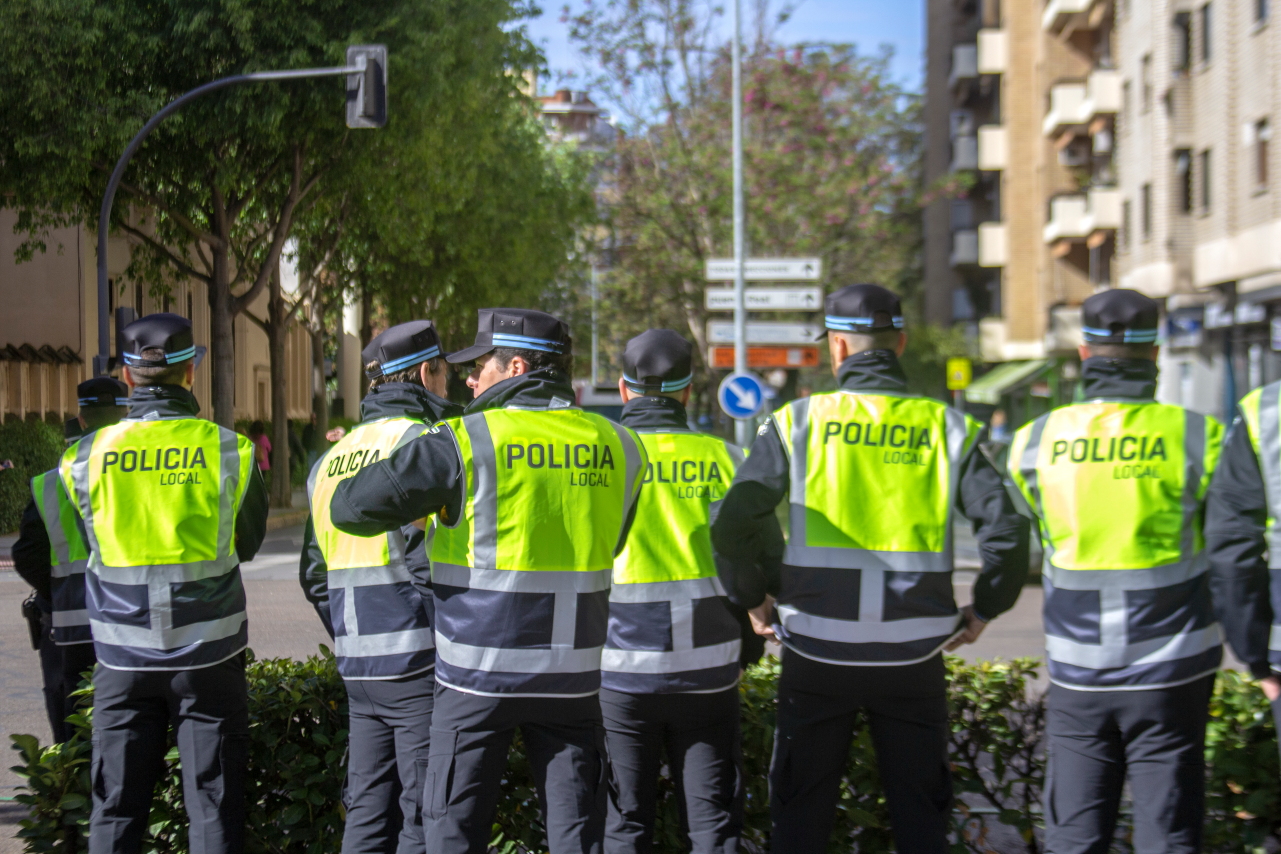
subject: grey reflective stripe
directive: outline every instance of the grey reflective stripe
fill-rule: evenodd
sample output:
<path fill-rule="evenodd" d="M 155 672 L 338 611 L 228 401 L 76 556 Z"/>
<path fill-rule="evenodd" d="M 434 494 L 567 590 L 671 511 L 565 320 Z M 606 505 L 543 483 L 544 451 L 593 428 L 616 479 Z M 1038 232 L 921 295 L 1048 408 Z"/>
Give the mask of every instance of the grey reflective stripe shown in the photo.
<path fill-rule="evenodd" d="M 88 559 L 82 559 L 58 564 L 51 567 L 51 576 L 54 578 L 69 578 L 73 576 L 84 574 L 87 570 L 88 566 Z"/>
<path fill-rule="evenodd" d="M 56 562 L 53 568 L 53 574 L 57 578 L 59 568 L 69 563 L 69 546 L 61 520 L 61 505 L 58 494 L 60 480 L 59 473 L 56 469 L 44 474 L 40 498 L 42 519 L 47 532 Z"/>
<path fill-rule="evenodd" d="M 574 649 L 570 647 L 557 647 L 549 649 L 510 649 L 474 646 L 453 642 L 441 634 L 436 638 L 438 659 L 449 665 L 478 671 L 539 674 L 550 673 L 583 673 L 600 669 L 601 647 Z"/>
<path fill-rule="evenodd" d="M 1048 415 L 1041 417 L 1034 421 L 1030 432 L 1029 439 L 1019 464 L 1019 469 L 1034 500 L 1033 510 L 1038 518 L 1044 519 L 1044 515 L 1038 483 L 1037 465 L 1039 458 L 1039 450 L 1043 435 L 1048 419 Z"/>
<path fill-rule="evenodd" d="M 914 618 L 885 621 L 845 620 L 814 616 L 789 605 L 779 605 L 777 609 L 781 623 L 786 632 L 825 641 L 856 644 L 867 643 L 903 643 L 953 635 L 960 626 L 962 615 Z"/>
<path fill-rule="evenodd" d="M 391 565 L 336 569 L 328 570 L 326 575 L 327 585 L 330 589 L 346 589 L 402 583 L 412 583 L 411 575 L 403 562 Z"/>
<path fill-rule="evenodd" d="M 426 423 L 412 419 L 407 419 L 412 422 L 408 425 L 391 450 L 388 455 L 389 456 L 423 434 L 427 428 Z"/>
<path fill-rule="evenodd" d="M 213 560 L 179 564 L 116 567 L 103 565 L 98 551 L 93 550 L 88 561 L 88 569 L 104 581 L 119 584 L 142 585 L 157 582 L 167 585 L 219 577 L 238 567 L 238 558 L 234 553 Z"/>
<path fill-rule="evenodd" d="M 199 643 L 212 641 L 236 635 L 247 618 L 244 611 L 217 619 L 176 627 L 172 626 L 171 612 L 166 595 L 164 607 L 158 606 L 154 600 L 151 608 L 152 628 L 126 625 L 93 620 L 90 623 L 95 641 L 113 645 L 149 649 L 167 650 Z M 165 624 L 163 628 L 156 628 L 157 620 L 162 617 Z"/>
<path fill-rule="evenodd" d="M 539 593 L 592 593 L 609 590 L 612 570 L 582 571 L 531 571 L 486 569 L 462 566 L 440 562 L 434 562 L 431 569 L 433 582 L 453 587 L 504 592 Z"/>
<path fill-rule="evenodd" d="M 1110 669 L 1159 663 L 1197 656 L 1220 645 L 1222 641 L 1220 626 L 1216 623 L 1204 628 L 1129 644 L 1109 642 L 1106 637 L 1103 644 L 1087 644 L 1047 634 L 1046 647 L 1048 656 L 1055 662 L 1091 669 Z M 1120 628 L 1124 633 L 1124 622 Z"/>
<path fill-rule="evenodd" d="M 746 455 L 742 448 L 731 443 L 725 442 L 724 447 L 733 460 L 736 468 L 741 466 L 746 459 Z"/>
<path fill-rule="evenodd" d="M 334 638 L 336 655 L 343 658 L 365 658 L 417 652 L 432 649 L 434 645 L 433 632 L 429 627 L 403 631 L 366 635 L 339 635 Z"/>
<path fill-rule="evenodd" d="M 1209 562 L 1204 553 L 1198 553 L 1190 560 L 1150 568 L 1134 569 L 1067 570 L 1054 566 L 1052 560 L 1047 559 L 1044 574 L 1057 589 L 1085 591 L 1105 590 L 1122 592 L 1155 589 L 1183 583 L 1199 576 L 1208 570 Z"/>
<path fill-rule="evenodd" d="M 90 436 L 81 439 L 76 446 L 76 454 L 70 469 L 71 477 L 75 492 L 71 499 L 78 505 L 83 523 L 91 558 L 99 551 L 94 530 L 94 522 L 90 498 L 88 464 L 93 444 L 96 439 L 96 432 Z"/>
<path fill-rule="evenodd" d="M 1181 554 L 1183 561 L 1189 561 L 1195 556 L 1196 548 L 1197 517 L 1200 507 L 1199 487 L 1205 470 L 1206 432 L 1206 420 L 1204 415 L 1185 410 L 1185 438 L 1184 442 L 1185 464 L 1185 484 L 1182 498 L 1183 524 L 1181 534 Z"/>
<path fill-rule="evenodd" d="M 1277 525 L 1277 515 L 1281 513 L 1281 383 L 1266 386 L 1261 392 L 1258 418 L 1260 470 L 1264 480 L 1268 509 L 1267 541 L 1269 552 L 1268 566 L 1272 569 L 1281 569 L 1281 525 Z"/>
<path fill-rule="evenodd" d="M 238 448 L 239 433 L 219 426 L 220 440 L 221 474 L 217 548 L 216 555 L 229 557 L 238 564 L 234 548 L 234 531 L 235 515 L 239 505 L 240 494 L 240 456 Z M 254 467 L 251 461 L 249 475 L 253 476 Z"/>
<path fill-rule="evenodd" d="M 605 671 L 658 674 L 677 673 L 721 667 L 738 661 L 741 653 L 741 640 L 735 640 L 704 647 L 664 651 L 604 649 L 601 655 L 601 669 Z"/>
<path fill-rule="evenodd" d="M 1281 650 L 1281 625 L 1274 624 L 1271 628 L 1270 633 L 1270 641 L 1269 646 L 1271 650 Z"/>
<path fill-rule="evenodd" d="M 625 463 L 625 489 L 623 510 L 621 519 L 623 524 L 620 528 L 619 540 L 615 548 L 616 553 L 622 550 L 624 541 L 624 534 L 631 534 L 626 523 L 632 512 L 634 504 L 639 496 L 637 488 L 637 479 L 640 475 L 641 455 L 637 442 L 629 430 L 621 425 L 613 424 L 623 448 Z"/>
<path fill-rule="evenodd" d="M 53 628 L 65 628 L 85 626 L 89 626 L 90 622 L 87 610 L 82 609 L 73 611 L 63 610 L 54 610 L 51 616 Z"/>
<path fill-rule="evenodd" d="M 860 586 L 860 619 L 881 619 L 884 572 L 950 572 L 954 569 L 952 535 L 954 508 L 958 492 L 961 463 L 967 447 L 968 429 L 964 414 L 945 408 L 945 428 L 949 469 L 949 490 L 943 549 L 938 552 L 881 551 L 807 545 L 807 517 L 805 495 L 809 428 L 808 413 L 809 397 L 792 401 L 793 422 L 791 435 L 789 533 L 783 560 L 788 565 L 803 567 L 863 570 Z"/>
<path fill-rule="evenodd" d="M 497 461 L 492 438 L 485 416 L 483 412 L 464 417 L 463 423 L 471 443 L 475 494 L 473 502 L 473 520 L 474 524 L 473 553 L 476 565 L 483 568 L 495 568 L 497 561 L 497 532 L 498 528 L 497 487 Z"/>
<path fill-rule="evenodd" d="M 664 602 L 679 599 L 695 599 L 717 597 L 726 595 L 720 579 L 713 577 L 672 581 L 629 583 L 614 583 L 610 590 L 610 602 L 631 603 Z"/>

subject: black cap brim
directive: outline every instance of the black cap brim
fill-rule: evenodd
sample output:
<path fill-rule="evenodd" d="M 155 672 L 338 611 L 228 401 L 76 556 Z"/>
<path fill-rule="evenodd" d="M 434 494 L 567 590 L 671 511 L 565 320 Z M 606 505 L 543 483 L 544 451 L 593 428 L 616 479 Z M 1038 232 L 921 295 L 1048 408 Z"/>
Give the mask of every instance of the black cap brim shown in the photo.
<path fill-rule="evenodd" d="M 198 344 L 195 348 L 195 353 L 193 358 L 194 366 L 198 367 L 200 365 L 207 353 L 207 347 Z"/>
<path fill-rule="evenodd" d="M 446 361 L 451 364 L 460 364 L 472 362 L 489 353 L 498 348 L 491 344 L 478 344 L 445 356 Z"/>

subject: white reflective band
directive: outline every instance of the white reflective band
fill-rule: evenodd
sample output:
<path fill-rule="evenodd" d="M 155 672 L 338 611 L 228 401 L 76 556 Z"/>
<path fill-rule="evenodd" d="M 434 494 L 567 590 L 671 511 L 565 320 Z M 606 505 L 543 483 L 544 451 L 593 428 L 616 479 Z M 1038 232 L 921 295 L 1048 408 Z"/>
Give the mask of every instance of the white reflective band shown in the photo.
<path fill-rule="evenodd" d="M 582 649 L 563 648 L 551 649 L 506 649 L 474 646 L 453 642 L 441 634 L 436 637 L 438 659 L 452 666 L 480 671 L 536 674 L 567 673 L 582 673 L 600 669 L 601 647 Z"/>
<path fill-rule="evenodd" d="M 345 658 L 363 658 L 419 652 L 431 649 L 434 645 L 433 631 L 427 628 L 420 628 L 405 631 L 357 636 L 349 635 L 339 635 L 334 638 L 336 655 Z"/>
<path fill-rule="evenodd" d="M 72 611 L 62 610 L 63 611 L 55 610 L 52 613 L 52 625 L 56 628 L 87 626 L 91 623 L 86 609 Z"/>
<path fill-rule="evenodd" d="M 369 587 L 405 583 L 412 583 L 412 578 L 406 566 L 402 564 L 383 566 L 361 567 L 328 570 L 326 575 L 327 585 L 330 589 L 347 589 L 359 587 Z"/>
<path fill-rule="evenodd" d="M 432 564 L 432 582 L 460 588 L 505 592 L 538 593 L 590 593 L 609 590 L 612 570 L 574 571 L 530 571 L 483 569 L 438 562 Z"/>
<path fill-rule="evenodd" d="M 1271 626 L 1269 641 L 1269 649 L 1275 651 L 1281 651 L 1281 625 L 1275 624 Z"/>
<path fill-rule="evenodd" d="M 1223 643 L 1219 625 L 1215 623 L 1207 627 L 1167 637 L 1155 638 L 1130 644 L 1105 642 L 1100 644 L 1089 644 L 1051 635 L 1046 636 L 1047 654 L 1054 662 L 1091 669 L 1111 669 L 1152 664 L 1192 657 L 1213 649 Z"/>
<path fill-rule="evenodd" d="M 117 567 L 103 566 L 99 554 L 95 549 L 90 555 L 88 568 L 104 582 L 129 585 L 146 585 L 156 582 L 175 584 L 204 580 L 224 576 L 239 566 L 238 557 L 233 554 L 214 560 L 180 564 Z"/>
<path fill-rule="evenodd" d="M 601 655 L 601 670 L 614 672 L 655 674 L 678 673 L 719 667 L 738 662 L 741 650 L 741 641 L 737 639 L 714 645 L 685 650 L 667 651 L 604 649 Z"/>
<path fill-rule="evenodd" d="M 1043 574 L 1055 588 L 1082 591 L 1135 591 L 1157 589 L 1187 582 L 1205 573 L 1209 568 L 1209 560 L 1203 553 L 1195 555 L 1192 560 L 1143 569 L 1068 570 L 1053 565 L 1053 552 L 1047 548 Z"/>
<path fill-rule="evenodd" d="M 726 596 L 724 589 L 719 577 L 707 577 L 677 581 L 616 583 L 610 588 L 610 601 L 622 603 L 640 603 L 672 601 L 678 599 L 699 599 Z"/>
<path fill-rule="evenodd" d="M 226 617 L 179 627 L 161 629 L 126 625 L 95 620 L 90 621 L 95 641 L 113 645 L 158 650 L 170 650 L 199 643 L 218 640 L 236 635 L 247 618 L 245 611 Z M 169 608 L 154 603 L 151 608 L 153 624 L 162 612 L 166 618 L 171 616 Z"/>
<path fill-rule="evenodd" d="M 791 605 L 780 605 L 777 609 L 782 626 L 789 633 L 826 641 L 852 644 L 871 643 L 903 643 L 949 636 L 961 625 L 961 615 L 882 621 L 844 620 L 814 616 L 801 611 Z"/>

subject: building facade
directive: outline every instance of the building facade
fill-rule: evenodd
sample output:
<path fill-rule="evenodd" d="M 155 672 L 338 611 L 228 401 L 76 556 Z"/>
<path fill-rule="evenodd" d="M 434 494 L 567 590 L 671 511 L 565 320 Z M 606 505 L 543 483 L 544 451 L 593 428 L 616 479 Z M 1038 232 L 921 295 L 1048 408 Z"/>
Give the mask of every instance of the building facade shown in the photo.
<path fill-rule="evenodd" d="M 46 250 L 25 263 L 16 263 L 14 253 L 22 238 L 12 232 L 17 217 L 12 211 L 0 210 L 0 331 L 0 417 L 6 419 L 35 417 L 65 419 L 77 411 L 76 384 L 92 375 L 92 358 L 98 349 L 95 233 L 82 226 L 55 230 L 49 237 Z M 113 237 L 108 245 L 108 269 L 112 284 L 109 308 L 132 307 L 139 315 L 167 310 L 191 318 L 196 344 L 209 345 L 209 306 L 203 282 L 179 282 L 167 294 L 155 295 L 142 285 L 123 282 L 131 246 L 124 237 Z M 235 416 L 237 420 L 271 419 L 270 364 L 266 334 L 243 313 L 234 323 L 235 377 Z M 313 376 L 310 337 L 305 328 L 296 323 L 289 331 L 286 346 L 287 395 L 290 418 L 305 419 L 310 417 Z M 201 416 L 212 417 L 209 368 L 207 364 L 197 371 L 194 393 L 203 406 Z M 248 310 L 258 317 L 265 317 L 267 300 L 265 292 Z M 114 342 L 114 316 L 111 331 Z"/>

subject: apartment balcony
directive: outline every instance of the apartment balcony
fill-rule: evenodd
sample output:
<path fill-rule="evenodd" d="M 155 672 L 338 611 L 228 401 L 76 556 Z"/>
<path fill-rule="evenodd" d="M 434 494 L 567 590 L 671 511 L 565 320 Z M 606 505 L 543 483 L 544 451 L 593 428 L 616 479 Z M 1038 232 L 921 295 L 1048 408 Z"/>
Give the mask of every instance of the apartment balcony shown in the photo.
<path fill-rule="evenodd" d="M 976 44 L 961 44 L 953 46 L 952 65 L 949 80 L 949 88 L 954 89 L 960 81 L 976 78 L 978 74 L 978 49 Z"/>
<path fill-rule="evenodd" d="M 967 136 L 958 136 L 952 139 L 952 156 L 951 171 L 960 171 L 977 169 L 979 165 L 979 147 L 977 138 L 971 134 Z"/>
<path fill-rule="evenodd" d="M 985 125 L 978 128 L 977 141 L 977 168 L 984 171 L 1000 171 L 1007 168 L 1008 156 L 1008 136 L 1006 128 L 1000 125 Z"/>
<path fill-rule="evenodd" d="M 1043 230 L 1044 243 L 1053 244 L 1061 242 L 1087 242 L 1096 234 L 1106 231 L 1114 231 L 1121 226 L 1122 201 L 1120 190 L 1097 188 L 1086 194 L 1063 195 L 1054 197 L 1050 204 L 1050 218 Z"/>
<path fill-rule="evenodd" d="M 1087 128 L 1095 118 L 1118 113 L 1122 105 L 1122 82 L 1119 70 L 1101 69 L 1092 72 L 1085 83 L 1064 83 L 1053 85 L 1050 94 L 1050 109 L 1043 121 L 1043 134 L 1050 137 L 1056 137 L 1063 133 Z"/>
<path fill-rule="evenodd" d="M 976 52 L 976 70 L 979 75 L 997 75 L 1006 73 L 1008 63 L 1008 42 L 1007 31 L 1000 29 L 980 29 L 977 35 Z"/>
<path fill-rule="evenodd" d="M 1002 267 L 1006 265 L 1008 256 L 1006 227 L 1004 223 L 996 222 L 987 222 L 979 225 L 978 232 L 978 265 L 982 267 Z"/>
<path fill-rule="evenodd" d="M 978 232 L 973 229 L 963 229 L 952 232 L 952 251 L 950 257 L 950 265 L 954 267 L 976 265 L 980 260 L 980 244 Z"/>
<path fill-rule="evenodd" d="M 1096 28 L 1102 23 L 1108 0 L 1048 0 L 1042 15 L 1042 26 L 1045 31 L 1060 35 L 1066 30 L 1091 30 Z"/>

